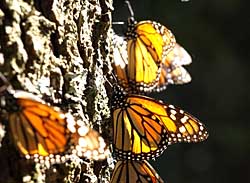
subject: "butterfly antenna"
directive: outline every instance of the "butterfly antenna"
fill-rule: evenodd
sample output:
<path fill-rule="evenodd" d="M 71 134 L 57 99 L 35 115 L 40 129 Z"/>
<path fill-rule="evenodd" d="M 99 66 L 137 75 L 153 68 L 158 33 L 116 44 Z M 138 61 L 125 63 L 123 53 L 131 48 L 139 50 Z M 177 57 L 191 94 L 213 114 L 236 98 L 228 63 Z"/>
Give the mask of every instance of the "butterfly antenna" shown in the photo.
<path fill-rule="evenodd" d="M 124 25 L 126 23 L 124 22 L 112 22 L 112 25 Z"/>
<path fill-rule="evenodd" d="M 116 83 L 118 83 L 117 78 L 113 72 L 111 72 L 112 79 L 114 79 Z"/>
<path fill-rule="evenodd" d="M 113 87 L 112 83 L 105 77 L 104 77 L 106 81 L 110 86 L 111 87 Z"/>
<path fill-rule="evenodd" d="M 128 18 L 132 20 L 130 21 L 134 21 L 134 13 L 131 5 L 129 1 L 124 1 L 128 7 L 130 14 L 130 18 Z M 123 25 L 126 23 L 124 22 L 121 21 L 117 22 L 112 22 L 112 25 Z"/>
<path fill-rule="evenodd" d="M 130 1 L 125 1 L 126 5 L 127 4 L 130 14 L 131 18 L 134 18 L 134 12 L 131 5 Z"/>
<path fill-rule="evenodd" d="M 109 76 L 110 79 L 114 80 L 114 83 L 111 83 L 110 80 L 105 77 L 106 80 L 108 84 L 112 87 L 113 87 L 118 84 L 117 78 L 116 77 L 112 71 Z"/>
<path fill-rule="evenodd" d="M 130 17 L 128 19 L 128 32 L 132 32 L 131 31 L 136 23 L 136 22 L 134 18 L 134 12 L 131 5 L 130 1 L 125 0 L 127 1 L 124 2 L 126 3 L 130 13 Z"/>

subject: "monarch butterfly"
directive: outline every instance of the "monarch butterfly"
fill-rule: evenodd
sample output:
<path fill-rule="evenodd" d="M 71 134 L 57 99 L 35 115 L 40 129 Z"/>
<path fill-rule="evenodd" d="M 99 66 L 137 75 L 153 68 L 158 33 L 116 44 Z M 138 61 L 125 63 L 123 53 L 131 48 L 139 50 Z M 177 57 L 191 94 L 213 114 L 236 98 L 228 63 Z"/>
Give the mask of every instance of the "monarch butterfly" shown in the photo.
<path fill-rule="evenodd" d="M 162 62 L 170 51 L 174 48 L 175 44 L 175 38 L 171 31 L 167 28 L 161 24 L 154 21 L 146 20 L 148 21 L 141 21 L 137 23 L 134 19 L 132 10 L 128 1 L 127 3 L 131 13 L 131 16 L 128 20 L 128 30 L 126 34 L 126 41 L 118 40 L 114 39 L 114 69 L 117 76 L 120 84 L 123 88 L 134 91 L 150 91 L 154 88 L 158 81 L 160 74 L 160 67 Z M 117 54 L 117 50 L 122 55 Z"/>
<path fill-rule="evenodd" d="M 163 183 L 163 181 L 161 178 L 150 164 L 146 161 L 139 161 L 125 160 L 121 160 L 117 162 L 113 171 L 110 183 L 118 183 L 116 182 L 125 183 Z"/>
<path fill-rule="evenodd" d="M 190 55 L 188 53 L 183 47 L 176 43 L 174 49 L 170 51 L 167 55 L 165 60 L 162 64 L 160 77 L 157 85 L 155 89 L 153 90 L 160 91 L 166 88 L 166 85 L 171 84 L 182 84 L 187 83 L 191 81 L 191 77 L 190 75 L 182 65 L 186 65 L 191 64 L 192 60 Z"/>
<path fill-rule="evenodd" d="M 114 152 L 117 159 L 129 159 L 136 160 L 153 159 L 163 153 L 168 145 L 180 142 L 199 142 L 204 140 L 208 137 L 208 133 L 206 130 L 204 125 L 197 119 L 190 114 L 172 105 L 168 105 L 148 97 L 134 94 L 128 94 L 117 86 L 116 87 L 113 95 L 112 104 L 113 126 L 113 136 Z"/>
<path fill-rule="evenodd" d="M 36 96 L 30 93 L 22 91 L 17 91 L 6 89 L 0 92 L 0 97 L 1 115 L 7 118 L 10 131 L 9 132 L 14 143 L 21 155 L 26 157 L 28 159 L 32 158 L 36 161 L 47 159 L 51 161 L 60 161 L 65 157 L 61 155 L 67 153 L 71 149 L 75 154 L 94 159 L 103 159 L 108 155 L 108 150 L 104 141 L 95 130 L 91 129 L 76 122 L 69 113 L 66 114 L 62 112 L 58 108 L 47 105 L 45 102 Z"/>
<path fill-rule="evenodd" d="M 161 63 L 160 72 L 158 81 L 153 88 L 144 91 L 161 91 L 165 89 L 168 84 L 182 84 L 187 83 L 191 81 L 191 76 L 182 65 L 189 65 L 192 61 L 191 57 L 188 53 L 183 47 L 176 43 L 173 49 L 166 56 L 165 61 Z M 128 82 L 128 72 L 129 74 L 128 65 L 128 58 L 126 48 L 127 44 L 123 37 L 116 35 L 113 36 L 114 47 L 113 51 L 114 57 L 114 62 L 113 67 L 116 75 L 121 86 L 123 86 L 126 91 L 128 91 L 134 86 L 133 82 Z M 146 87 L 142 87 L 142 89 L 136 89 L 141 90 Z"/>
<path fill-rule="evenodd" d="M 69 142 L 70 138 L 70 132 L 67 127 L 67 120 L 66 115 L 61 112 L 57 109 L 49 106 L 45 104 L 42 100 L 31 94 L 26 92 L 20 91 L 15 91 L 13 94 L 6 91 L 1 94 L 1 99 L 5 104 L 0 106 L 7 111 L 8 115 L 8 123 L 10 131 L 11 136 L 14 143 L 21 154 L 28 158 L 34 157 L 35 158 L 39 156 L 43 157 L 47 157 L 51 155 L 59 154 L 65 151 Z"/>

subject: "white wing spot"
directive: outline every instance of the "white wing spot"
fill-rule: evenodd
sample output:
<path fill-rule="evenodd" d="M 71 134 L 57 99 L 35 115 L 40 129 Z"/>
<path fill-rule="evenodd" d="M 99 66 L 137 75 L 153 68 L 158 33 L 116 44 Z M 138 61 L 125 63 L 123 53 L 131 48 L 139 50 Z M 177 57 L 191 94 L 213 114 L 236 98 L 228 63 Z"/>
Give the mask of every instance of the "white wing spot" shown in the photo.
<path fill-rule="evenodd" d="M 186 132 L 186 128 L 183 126 L 182 125 L 179 129 L 180 132 L 182 133 Z"/>
<path fill-rule="evenodd" d="M 174 109 L 176 108 L 172 105 L 167 106 Z"/>
<path fill-rule="evenodd" d="M 179 132 L 177 135 L 178 138 L 181 138 L 182 136 Z"/>
<path fill-rule="evenodd" d="M 200 130 L 203 131 L 204 129 L 204 127 L 202 126 L 200 126 Z"/>
<path fill-rule="evenodd" d="M 174 110 L 172 109 L 171 108 L 170 113 L 174 115 L 178 113 Z"/>
<path fill-rule="evenodd" d="M 183 123 L 186 123 L 189 118 L 187 116 L 185 116 L 182 118 L 181 119 L 180 121 Z"/>
<path fill-rule="evenodd" d="M 170 135 L 173 137 L 175 137 L 175 134 L 173 133 Z"/>
<path fill-rule="evenodd" d="M 175 115 L 171 114 L 170 117 L 172 120 L 176 120 L 176 119 Z"/>

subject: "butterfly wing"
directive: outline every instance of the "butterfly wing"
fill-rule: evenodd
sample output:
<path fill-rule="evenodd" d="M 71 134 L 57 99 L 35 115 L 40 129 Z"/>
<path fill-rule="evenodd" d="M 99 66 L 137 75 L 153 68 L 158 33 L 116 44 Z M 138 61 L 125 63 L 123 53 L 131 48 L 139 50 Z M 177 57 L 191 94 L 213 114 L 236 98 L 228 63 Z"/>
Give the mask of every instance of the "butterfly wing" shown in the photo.
<path fill-rule="evenodd" d="M 148 109 L 142 106 L 141 102 L 135 101 L 139 98 L 135 97 L 128 97 L 124 99 L 124 106 L 118 106 L 113 108 L 113 136 L 114 150 L 116 155 L 118 159 L 131 159 L 135 160 L 148 159 L 153 159 L 161 154 L 167 146 L 167 142 L 168 136 L 164 127 L 164 124 Z M 121 99 L 118 95 L 117 100 Z"/>
<path fill-rule="evenodd" d="M 168 105 L 161 102 L 148 97 L 146 97 L 138 95 L 128 95 L 128 99 L 133 101 L 133 103 L 137 103 L 137 105 L 140 104 L 142 108 L 149 109 L 147 110 L 151 112 L 151 115 L 154 115 L 156 119 L 158 119 L 164 126 L 165 130 L 166 130 L 169 137 L 168 140 L 168 144 L 171 144 L 179 142 L 199 142 L 204 140 L 208 137 L 208 133 L 204 125 L 196 118 L 190 114 L 184 111 L 183 110 L 172 105 Z"/>
<path fill-rule="evenodd" d="M 177 67 L 179 66 L 188 65 L 192 63 L 192 59 L 190 55 L 180 44 L 176 43 L 173 49 L 167 54 L 164 64 L 168 66 L 168 65 L 172 65 Z"/>
<path fill-rule="evenodd" d="M 186 65 L 191 64 L 192 60 L 191 57 L 185 49 L 178 44 L 176 42 L 174 49 L 169 52 L 166 57 L 165 62 L 162 63 L 162 67 L 159 81 L 155 89 L 156 91 L 160 91 L 164 89 L 165 89 L 168 84 L 183 84 L 187 83 L 191 81 L 191 76 L 183 66 L 184 65 Z"/>
<path fill-rule="evenodd" d="M 54 155 L 60 155 L 56 157 L 62 157 L 61 155 L 74 153 L 81 157 L 98 160 L 106 158 L 109 152 L 109 151 L 103 139 L 98 132 L 88 127 L 80 121 L 76 122 L 74 118 L 68 113 L 61 112 L 58 108 L 52 107 L 46 104 L 38 97 L 30 93 L 22 91 L 15 91 L 14 95 L 7 93 L 5 98 L 7 103 L 5 107 L 9 115 L 9 124 L 12 138 L 14 143 L 21 154 L 27 158 L 32 158 L 41 160 L 44 158 L 52 159 Z"/>
<path fill-rule="evenodd" d="M 148 91 L 152 90 L 157 83 L 160 75 L 160 68 L 162 61 L 166 56 L 169 51 L 174 47 L 175 43 L 175 39 L 171 31 L 162 25 L 156 22 L 150 21 L 142 21 L 137 24 L 132 26 L 134 27 L 127 32 L 127 40 L 125 41 L 121 38 L 118 42 L 117 39 L 113 39 L 114 47 L 114 71 L 118 78 L 119 84 L 123 86 L 124 89 L 135 91 Z"/>
<path fill-rule="evenodd" d="M 70 136 L 67 127 L 67 122 L 64 114 L 55 108 L 49 106 L 40 102 L 31 99 L 25 98 L 17 98 L 17 105 L 19 106 L 19 110 L 9 113 L 9 123 L 11 131 L 12 136 L 17 147 L 21 154 L 31 156 L 37 155 L 42 156 L 47 156 L 51 154 L 56 154 L 64 152 Z"/>
<path fill-rule="evenodd" d="M 146 59 L 147 57 L 153 59 L 152 63 L 153 62 L 160 65 L 170 51 L 174 48 L 176 42 L 174 36 L 169 29 L 159 23 L 152 21 L 142 21 L 135 25 L 134 31 L 136 35 L 134 39 L 129 39 L 130 37 L 128 36 L 128 42 L 134 42 L 139 48 L 143 48 L 140 50 L 146 50 L 144 51 L 148 53 L 147 54 L 148 55 L 144 57 Z M 141 52 L 142 56 L 138 58 L 143 58 L 143 53 L 145 56 L 146 54 L 146 53 L 145 53 Z M 142 44 L 144 45 L 139 45 Z"/>
<path fill-rule="evenodd" d="M 144 183 L 163 183 L 163 181 L 161 178 L 150 164 L 146 161 L 135 161 L 127 160 L 123 160 L 117 162 L 113 171 L 110 183 L 115 183 L 119 182 L 124 183 L 139 183 L 137 182 Z"/>
<path fill-rule="evenodd" d="M 175 39 L 171 31 L 162 25 L 156 22 L 150 21 L 142 21 L 136 24 L 132 32 L 128 34 L 127 42 L 128 62 L 128 77 L 131 81 L 135 81 L 132 84 L 136 85 L 137 90 L 150 91 L 156 84 L 159 78 L 160 69 L 160 65 L 162 61 L 170 50 L 174 47 L 175 43 Z"/>
<path fill-rule="evenodd" d="M 207 138 L 208 134 L 203 124 L 197 119 L 191 115 L 171 105 L 166 105 L 151 98 L 139 95 L 135 95 L 131 94 L 123 96 L 120 94 L 115 97 L 116 103 L 113 108 L 114 138 L 114 145 L 115 153 L 118 159 L 134 159 L 132 160 L 151 159 L 157 157 L 163 152 L 167 145 L 179 142 L 197 142 L 205 140 Z M 123 102 L 118 101 L 119 99 Z"/>

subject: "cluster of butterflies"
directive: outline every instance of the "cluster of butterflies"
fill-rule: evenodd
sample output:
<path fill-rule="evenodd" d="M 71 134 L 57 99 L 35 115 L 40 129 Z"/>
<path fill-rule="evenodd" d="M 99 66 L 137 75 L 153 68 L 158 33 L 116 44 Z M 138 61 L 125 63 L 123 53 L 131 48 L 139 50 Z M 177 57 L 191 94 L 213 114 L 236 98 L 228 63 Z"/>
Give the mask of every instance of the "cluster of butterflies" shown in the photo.
<path fill-rule="evenodd" d="M 183 66 L 191 63 L 191 57 L 184 48 L 177 43 L 174 36 L 170 30 L 159 23 L 152 21 L 141 21 L 137 23 L 132 14 L 128 21 L 128 29 L 126 34 L 122 37 L 115 34 L 113 39 L 114 51 L 114 60 L 113 67 L 116 78 L 112 100 L 113 136 L 113 144 L 114 154 L 117 161 L 111 179 L 111 183 L 121 182 L 126 183 L 146 183 L 150 182 L 155 183 L 164 182 L 147 161 L 147 160 L 154 159 L 161 155 L 169 145 L 181 142 L 199 142 L 207 139 L 208 133 L 204 125 L 195 117 L 179 108 L 145 96 L 148 92 L 160 91 L 164 90 L 168 84 L 182 84 L 190 82 L 191 78 L 189 74 Z M 132 12 L 129 2 L 125 1 L 128 3 L 131 12 Z"/>
<path fill-rule="evenodd" d="M 179 108 L 164 103 L 144 95 L 150 92 L 165 90 L 168 84 L 182 84 L 192 81 L 189 73 L 185 70 L 183 66 L 191 63 L 191 58 L 184 48 L 177 44 L 174 36 L 170 30 L 159 23 L 152 21 L 141 21 L 137 23 L 131 15 L 128 22 L 128 30 L 124 37 L 113 35 L 114 53 L 114 58 L 113 69 L 116 80 L 113 89 L 113 93 L 111 101 L 111 106 L 113 125 L 113 153 L 117 161 L 111 179 L 111 183 L 123 182 L 126 183 L 133 183 L 137 182 L 146 183 L 150 182 L 157 183 L 163 181 L 147 160 L 154 159 L 161 155 L 168 146 L 175 143 L 184 142 L 199 142 L 207 139 L 208 133 L 204 125 L 195 117 Z M 62 112 L 61 110 L 48 104 L 33 94 L 23 91 L 14 90 L 4 76 L 0 72 L 0 77 L 4 84 L 0 88 L 0 121 L 3 125 L 6 120 L 8 131 L 14 145 L 23 157 L 39 162 L 47 160 L 51 162 L 61 162 L 67 159 L 69 154 L 74 154 L 80 157 L 85 157 L 89 159 L 100 160 L 105 159 L 110 153 L 102 137 L 93 129 L 87 126 L 80 120 L 74 119 L 71 114 Z"/>

